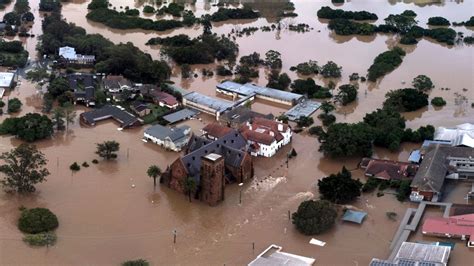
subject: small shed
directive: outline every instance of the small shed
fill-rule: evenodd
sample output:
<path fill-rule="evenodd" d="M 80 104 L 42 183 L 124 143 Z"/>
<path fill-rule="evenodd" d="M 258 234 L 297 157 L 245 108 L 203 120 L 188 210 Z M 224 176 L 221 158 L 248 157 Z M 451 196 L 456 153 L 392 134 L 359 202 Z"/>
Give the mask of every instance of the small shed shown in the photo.
<path fill-rule="evenodd" d="M 418 163 L 416 164 L 420 163 L 421 159 L 421 151 L 419 150 L 412 150 L 410 154 L 408 160 L 411 163 Z"/>
<path fill-rule="evenodd" d="M 363 221 L 367 214 L 366 212 L 350 210 L 346 210 L 342 218 L 343 221 L 347 221 L 355 223 L 362 224 Z"/>

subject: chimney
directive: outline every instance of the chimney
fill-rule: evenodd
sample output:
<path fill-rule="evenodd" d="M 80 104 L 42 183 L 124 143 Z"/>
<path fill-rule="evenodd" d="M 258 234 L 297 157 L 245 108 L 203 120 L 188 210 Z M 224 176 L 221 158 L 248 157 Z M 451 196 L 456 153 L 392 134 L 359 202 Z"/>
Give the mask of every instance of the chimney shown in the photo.
<path fill-rule="evenodd" d="M 279 123 L 278 124 L 278 130 L 279 132 L 283 132 L 283 124 Z"/>

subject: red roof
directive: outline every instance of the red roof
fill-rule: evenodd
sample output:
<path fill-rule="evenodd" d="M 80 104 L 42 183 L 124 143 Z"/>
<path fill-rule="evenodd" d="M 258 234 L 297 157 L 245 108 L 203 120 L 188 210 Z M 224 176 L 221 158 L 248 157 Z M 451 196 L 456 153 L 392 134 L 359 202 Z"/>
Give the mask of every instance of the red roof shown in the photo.
<path fill-rule="evenodd" d="M 365 174 L 371 176 L 378 178 L 389 180 L 393 179 L 398 180 L 412 176 L 416 173 L 417 166 L 409 163 L 401 162 L 386 160 L 375 159 L 371 159 L 365 167 Z M 414 167 L 416 169 L 410 169 Z"/>
<path fill-rule="evenodd" d="M 288 125 L 283 123 L 280 123 L 276 121 L 260 117 L 255 117 L 252 122 L 252 125 L 257 127 L 260 126 L 267 127 L 273 129 L 273 130 L 278 132 L 278 125 L 281 124 L 283 129 L 282 132 L 286 132 L 288 128 Z"/>
<path fill-rule="evenodd" d="M 423 234 L 447 235 L 454 236 L 460 236 L 464 235 L 469 236 L 474 236 L 474 214 L 468 214 L 466 215 L 452 216 L 448 218 L 443 218 L 435 217 L 427 218 L 424 223 L 422 229 Z"/>
<path fill-rule="evenodd" d="M 250 130 L 245 130 L 242 132 L 241 133 L 246 140 L 249 140 L 258 143 L 267 145 L 271 145 L 275 140 L 276 139 L 272 136 L 268 134 L 258 132 Z"/>
<path fill-rule="evenodd" d="M 152 93 L 156 100 L 170 106 L 174 106 L 174 105 L 178 104 L 178 102 L 175 97 L 165 92 L 161 91 L 155 91 Z"/>
<path fill-rule="evenodd" d="M 212 123 L 207 125 L 202 129 L 202 130 L 209 135 L 216 138 L 220 138 L 228 134 L 232 129 L 228 127 L 223 126 L 217 123 Z"/>

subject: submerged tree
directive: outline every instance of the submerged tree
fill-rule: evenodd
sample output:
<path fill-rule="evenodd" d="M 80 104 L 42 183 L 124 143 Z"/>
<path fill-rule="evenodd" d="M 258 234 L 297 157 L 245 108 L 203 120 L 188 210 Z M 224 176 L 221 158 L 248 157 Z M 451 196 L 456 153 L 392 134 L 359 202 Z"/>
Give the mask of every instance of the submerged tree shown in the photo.
<path fill-rule="evenodd" d="M 157 177 L 161 176 L 162 172 L 160 168 L 156 165 L 153 165 L 149 167 L 147 171 L 147 175 L 151 178 L 153 178 L 154 182 L 154 187 L 156 187 L 156 181 Z"/>
<path fill-rule="evenodd" d="M 312 200 L 308 200 L 301 203 L 298 208 L 297 212 L 293 213 L 292 217 L 292 221 L 295 225 L 298 231 L 306 235 L 313 235 L 322 233 L 326 231 L 331 228 L 334 224 L 337 216 L 337 211 L 331 202 L 324 200 L 320 200 L 316 201 Z"/>
<path fill-rule="evenodd" d="M 34 192 L 36 189 L 35 184 L 46 181 L 46 177 L 51 173 L 44 167 L 46 165 L 47 161 L 43 153 L 37 150 L 36 146 L 28 144 L 22 144 L 9 152 L 6 152 L 0 155 L 0 158 L 6 163 L 0 166 L 0 171 L 6 176 L 0 182 L 7 192 L 12 192 L 25 193 Z"/>
<path fill-rule="evenodd" d="M 105 141 L 102 143 L 98 143 L 97 145 L 97 149 L 96 154 L 97 154 L 101 157 L 107 160 L 118 158 L 116 152 L 119 151 L 119 147 L 120 145 L 118 142 L 114 141 Z"/>
<path fill-rule="evenodd" d="M 343 166 L 341 173 L 333 174 L 318 181 L 319 192 L 322 196 L 322 198 L 338 204 L 344 204 L 350 202 L 356 198 L 361 194 L 362 183 L 358 180 L 352 179 L 351 173 Z"/>

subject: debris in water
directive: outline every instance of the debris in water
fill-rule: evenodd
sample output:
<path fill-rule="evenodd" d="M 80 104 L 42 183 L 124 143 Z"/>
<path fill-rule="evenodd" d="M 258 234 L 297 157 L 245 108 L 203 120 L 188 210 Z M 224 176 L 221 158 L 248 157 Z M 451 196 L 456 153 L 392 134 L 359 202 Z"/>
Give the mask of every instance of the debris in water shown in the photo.
<path fill-rule="evenodd" d="M 312 238 L 309 243 L 315 245 L 322 246 L 322 247 L 326 245 L 326 242 L 325 242 Z"/>
<path fill-rule="evenodd" d="M 135 188 L 135 184 L 132 184 L 131 187 L 134 188 Z"/>

